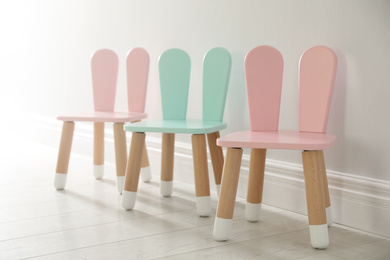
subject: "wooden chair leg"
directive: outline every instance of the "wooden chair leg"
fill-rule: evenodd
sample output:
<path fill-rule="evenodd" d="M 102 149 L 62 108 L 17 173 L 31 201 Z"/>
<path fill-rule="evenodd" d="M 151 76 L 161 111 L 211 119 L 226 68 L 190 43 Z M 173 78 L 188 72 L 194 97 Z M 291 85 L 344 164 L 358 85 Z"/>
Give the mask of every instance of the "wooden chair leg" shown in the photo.
<path fill-rule="evenodd" d="M 119 193 L 122 193 L 124 183 L 127 160 L 126 134 L 124 130 L 123 131 L 124 123 L 115 123 L 113 124 L 114 132 L 115 154 L 116 163 L 117 183 L 117 188 Z"/>
<path fill-rule="evenodd" d="M 208 170 L 207 156 L 206 143 L 206 139 L 204 134 L 197 134 L 192 136 L 192 141 L 193 159 L 195 180 L 196 194 L 196 203 L 197 211 L 198 215 L 203 217 L 210 216 L 211 212 L 211 205 L 210 192 Z"/>
<path fill-rule="evenodd" d="M 61 139 L 60 146 L 57 163 L 55 178 L 54 182 L 54 186 L 57 190 L 61 190 L 65 188 L 69 162 L 72 143 L 74 130 L 74 122 L 63 122 L 62 134 Z"/>
<path fill-rule="evenodd" d="M 147 150 L 146 146 L 145 144 L 143 151 L 141 166 L 141 178 L 143 182 L 150 182 L 152 178 L 152 176 L 149 162 Z"/>
<path fill-rule="evenodd" d="M 228 148 L 226 154 L 223 170 L 220 195 L 217 210 L 217 214 L 215 220 L 213 235 L 215 240 L 219 241 L 223 241 L 227 240 L 230 232 L 233 215 L 238 183 L 239 176 L 241 164 L 242 154 L 243 150 L 240 148 Z"/>
<path fill-rule="evenodd" d="M 313 248 L 323 249 L 327 248 L 329 244 L 329 240 L 325 207 L 325 197 L 323 187 L 323 180 L 321 166 L 321 157 L 319 151 L 304 151 L 302 153 L 304 174 L 305 178 L 306 195 L 308 212 L 310 235 L 311 240 L 311 244 Z"/>
<path fill-rule="evenodd" d="M 247 200 L 245 216 L 248 221 L 255 222 L 260 220 L 260 213 L 262 202 L 263 187 L 264 181 L 264 177 L 266 157 L 266 149 L 251 149 L 250 165 L 249 172 L 248 190 L 247 195 Z"/>
<path fill-rule="evenodd" d="M 323 183 L 325 199 L 325 206 L 326 210 L 327 224 L 328 226 L 332 225 L 333 221 L 331 204 L 329 190 L 327 177 L 326 168 L 323 150 L 319 151 L 321 170 L 323 179 Z"/>
<path fill-rule="evenodd" d="M 219 131 L 209 134 L 207 134 L 207 139 L 210 153 L 215 181 L 217 192 L 219 196 L 222 173 L 224 161 L 222 147 L 216 145 L 216 141 L 220 136 L 220 135 Z"/>
<path fill-rule="evenodd" d="M 140 173 L 142 181 L 145 182 L 150 182 L 152 178 L 152 176 L 149 161 L 146 146 L 146 144 L 145 144 L 143 152 L 141 167 L 141 173 Z M 139 120 L 131 122 L 132 123 L 140 122 L 142 120 Z"/>
<path fill-rule="evenodd" d="M 142 156 L 142 152 L 145 144 L 145 133 L 141 133 L 133 132 L 132 139 L 126 168 L 126 172 L 124 186 L 122 194 L 122 199 L 121 203 L 122 207 L 128 210 L 132 209 L 135 205 L 136 198 L 139 178 L 141 165 Z"/>
<path fill-rule="evenodd" d="M 173 189 L 173 180 L 174 158 L 174 148 L 175 134 L 169 133 L 163 133 L 162 136 L 162 146 L 161 169 L 161 175 L 160 192 L 162 196 L 167 197 L 171 196 Z"/>
<path fill-rule="evenodd" d="M 94 122 L 94 176 L 96 179 L 100 179 L 103 177 L 104 173 L 104 122 Z"/>

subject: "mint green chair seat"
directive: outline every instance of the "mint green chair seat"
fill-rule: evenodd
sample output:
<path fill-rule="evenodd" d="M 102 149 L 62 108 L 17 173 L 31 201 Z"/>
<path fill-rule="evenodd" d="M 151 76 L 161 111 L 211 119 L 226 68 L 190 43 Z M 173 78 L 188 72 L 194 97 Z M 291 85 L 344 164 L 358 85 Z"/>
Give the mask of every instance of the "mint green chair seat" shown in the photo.
<path fill-rule="evenodd" d="M 201 119 L 188 119 L 184 120 L 151 120 L 139 122 L 135 123 L 131 125 L 127 125 L 123 128 L 127 131 L 138 132 L 150 132 L 169 133 L 192 134 L 208 134 L 216 132 L 224 129 L 228 126 L 225 122 L 213 121 L 208 121 Z"/>
<path fill-rule="evenodd" d="M 226 49 L 218 47 L 208 51 L 204 58 L 203 65 L 203 86 L 202 119 L 186 119 L 190 77 L 191 61 L 187 53 L 179 49 L 169 49 L 160 56 L 159 65 L 160 86 L 163 120 L 148 120 L 126 125 L 123 130 L 133 132 L 132 141 L 126 173 L 124 189 L 122 196 L 122 206 L 126 209 L 132 209 L 135 203 L 139 177 L 141 154 L 145 141 L 145 132 L 157 132 L 162 133 L 162 158 L 160 191 L 163 196 L 171 196 L 173 188 L 173 178 L 174 144 L 175 134 L 192 134 L 192 139 L 196 194 L 196 202 L 198 215 L 207 217 L 211 213 L 210 200 L 210 192 L 208 175 L 206 141 L 207 136 L 217 189 L 218 193 L 224 160 L 221 147 L 216 146 L 216 140 L 219 136 L 219 131 L 226 128 L 227 124 L 222 121 L 224 112 L 225 104 L 231 69 L 231 56 Z"/>

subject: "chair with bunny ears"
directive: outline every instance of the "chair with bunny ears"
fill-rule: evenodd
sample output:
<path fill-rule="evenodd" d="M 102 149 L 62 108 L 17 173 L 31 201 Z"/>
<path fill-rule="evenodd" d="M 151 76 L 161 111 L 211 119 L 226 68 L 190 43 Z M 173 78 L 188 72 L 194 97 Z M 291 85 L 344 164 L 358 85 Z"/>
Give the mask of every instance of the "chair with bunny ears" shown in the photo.
<path fill-rule="evenodd" d="M 249 179 L 246 210 L 246 218 L 250 221 L 258 221 L 261 207 L 266 155 L 266 149 L 277 149 L 302 150 L 303 166 L 305 181 L 311 243 L 314 248 L 324 249 L 329 245 L 328 228 L 332 221 L 331 216 L 329 193 L 324 160 L 323 150 L 331 147 L 336 141 L 336 136 L 326 133 L 326 129 L 337 66 L 337 57 L 332 50 L 324 46 L 316 46 L 305 51 L 300 60 L 299 83 L 299 130 L 278 130 L 279 116 L 283 70 L 283 59 L 279 51 L 269 46 L 259 46 L 250 51 L 246 57 L 245 66 L 247 90 L 251 130 L 231 133 L 218 139 L 217 144 L 227 149 L 221 186 L 220 196 L 214 228 L 214 239 L 221 241 L 227 240 L 232 220 L 242 155 L 242 148 L 251 148 Z"/>
<path fill-rule="evenodd" d="M 104 172 L 104 123 L 107 122 L 113 123 L 114 128 L 115 150 L 117 178 L 117 190 L 122 193 L 127 158 L 126 139 L 126 135 L 123 129 L 125 122 L 135 122 L 147 117 L 144 111 L 149 68 L 149 55 L 143 48 L 135 48 L 128 53 L 127 60 L 127 79 L 128 101 L 128 111 L 114 111 L 117 82 L 119 62 L 118 56 L 112 50 L 106 49 L 98 50 L 92 57 L 91 62 L 93 91 L 94 111 L 73 114 L 61 115 L 57 116 L 57 119 L 63 121 L 63 127 L 57 163 L 54 185 L 56 189 L 64 189 L 65 187 L 72 143 L 75 121 L 94 122 L 94 175 L 96 179 L 102 179 Z M 143 150 L 142 169 L 143 177 L 144 181 L 150 181 L 151 175 L 146 149 Z"/>
<path fill-rule="evenodd" d="M 203 119 L 186 119 L 190 76 L 191 61 L 189 55 L 181 49 L 168 49 L 159 57 L 159 71 L 163 120 L 147 120 L 125 126 L 125 130 L 133 132 L 133 136 L 129 156 L 124 189 L 122 196 L 122 207 L 129 210 L 135 206 L 138 184 L 140 164 L 140 152 L 144 146 L 146 132 L 162 133 L 162 148 L 160 192 L 165 197 L 171 196 L 173 189 L 174 144 L 175 134 L 192 134 L 192 140 L 197 212 L 199 216 L 209 216 L 211 212 L 210 192 L 207 161 L 206 140 L 207 136 L 217 189 L 220 183 L 223 164 L 223 156 L 221 147 L 216 146 L 216 140 L 219 136 L 219 131 L 226 128 L 226 123 L 222 121 L 223 117 L 231 67 L 231 56 L 225 48 L 217 47 L 208 51 L 204 58 L 203 65 Z"/>

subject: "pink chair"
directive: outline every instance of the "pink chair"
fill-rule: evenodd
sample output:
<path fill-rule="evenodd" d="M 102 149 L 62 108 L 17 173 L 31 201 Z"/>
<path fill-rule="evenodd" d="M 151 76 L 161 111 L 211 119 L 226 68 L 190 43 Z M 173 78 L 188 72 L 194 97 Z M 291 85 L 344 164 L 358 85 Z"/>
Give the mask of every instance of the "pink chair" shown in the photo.
<path fill-rule="evenodd" d="M 64 189 L 66 182 L 69 161 L 74 129 L 74 121 L 86 121 L 94 123 L 94 175 L 96 179 L 102 179 L 104 172 L 104 122 L 112 122 L 114 127 L 115 150 L 117 178 L 117 189 L 122 194 L 127 160 L 126 139 L 126 135 L 123 129 L 125 122 L 134 122 L 143 119 L 147 116 L 144 112 L 149 66 L 149 55 L 143 48 L 135 48 L 127 55 L 127 78 L 128 100 L 128 111 L 114 111 L 119 62 L 118 57 L 113 51 L 106 49 L 99 50 L 93 56 L 91 62 L 94 106 L 94 111 L 90 112 L 64 115 L 57 116 L 58 120 L 64 121 L 55 177 L 54 185 L 56 189 Z M 141 173 L 144 181 L 149 181 L 151 176 L 146 149 L 145 147 L 143 151 L 142 168 Z"/>
<path fill-rule="evenodd" d="M 220 195 L 214 229 L 214 238 L 221 241 L 227 240 L 232 220 L 242 155 L 242 148 L 251 148 L 249 179 L 246 210 L 246 218 L 250 221 L 258 221 L 261 206 L 266 153 L 266 149 L 279 149 L 302 150 L 303 165 L 305 180 L 311 243 L 314 248 L 326 248 L 329 243 L 327 226 L 331 224 L 331 215 L 329 193 L 323 154 L 323 150 L 331 147 L 336 141 L 336 136 L 326 133 L 326 128 L 337 66 L 337 59 L 335 53 L 329 48 L 322 46 L 316 46 L 309 49 L 303 54 L 300 61 L 299 82 L 299 130 L 278 130 L 283 68 L 283 60 L 281 54 L 274 48 L 267 46 L 259 46 L 249 52 L 245 61 L 246 78 L 251 130 L 232 133 L 217 139 L 217 145 L 228 148 L 223 171 Z"/>

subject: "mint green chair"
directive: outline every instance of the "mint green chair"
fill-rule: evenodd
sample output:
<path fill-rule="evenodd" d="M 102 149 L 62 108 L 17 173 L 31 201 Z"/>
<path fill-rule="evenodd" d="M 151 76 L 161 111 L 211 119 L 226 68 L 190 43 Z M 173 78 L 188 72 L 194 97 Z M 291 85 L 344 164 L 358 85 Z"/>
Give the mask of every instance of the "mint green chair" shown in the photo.
<path fill-rule="evenodd" d="M 211 212 L 210 195 L 207 160 L 206 141 L 207 136 L 217 189 L 219 191 L 224 160 L 221 147 L 216 146 L 216 140 L 219 136 L 219 131 L 226 128 L 226 123 L 222 121 L 230 75 L 231 65 L 231 56 L 225 48 L 212 48 L 205 56 L 203 63 L 203 119 L 186 119 L 191 63 L 189 55 L 181 49 L 169 49 L 160 56 L 159 63 L 159 68 L 162 108 L 163 120 L 149 120 L 135 123 L 125 126 L 123 130 L 133 132 L 129 156 L 127 164 L 124 188 L 122 195 L 122 207 L 126 209 L 132 209 L 135 203 L 140 171 L 142 153 L 145 142 L 145 132 L 162 132 L 162 157 L 160 193 L 165 197 L 171 196 L 173 188 L 174 142 L 175 134 L 192 134 L 193 157 L 195 178 L 197 214 L 201 216 L 209 216 Z"/>

